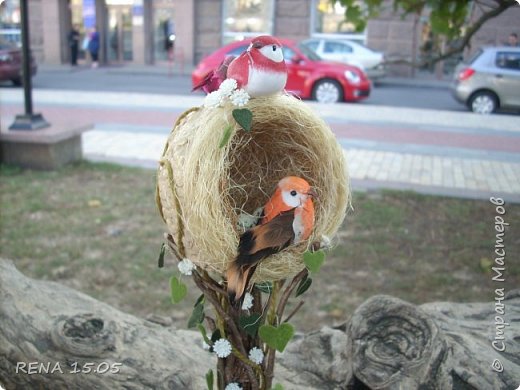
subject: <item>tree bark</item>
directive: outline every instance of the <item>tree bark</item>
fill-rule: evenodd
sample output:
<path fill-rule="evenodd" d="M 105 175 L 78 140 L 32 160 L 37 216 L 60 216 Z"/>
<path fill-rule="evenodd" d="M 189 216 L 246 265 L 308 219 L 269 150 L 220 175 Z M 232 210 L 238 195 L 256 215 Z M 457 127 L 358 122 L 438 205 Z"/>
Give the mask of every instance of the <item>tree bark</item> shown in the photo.
<path fill-rule="evenodd" d="M 495 308 L 493 303 L 434 303 L 416 306 L 388 296 L 375 296 L 360 306 L 346 325 L 334 329 L 327 327 L 306 335 L 298 335 L 278 358 L 274 384 L 281 383 L 285 389 L 455 389 L 515 389 L 520 383 L 520 290 L 514 290 L 505 300 L 505 320 L 511 324 L 504 329 L 506 352 L 496 352 L 491 345 L 495 335 Z M 0 384 L 8 390 L 13 389 L 206 389 L 205 373 L 215 368 L 216 358 L 201 347 L 201 336 L 196 332 L 169 328 L 128 315 L 83 294 L 53 282 L 32 280 L 19 273 L 11 262 L 0 259 Z M 112 368 L 114 363 L 121 363 L 118 373 L 71 373 L 75 371 Z M 500 359 L 505 369 L 498 374 L 490 367 L 494 359 Z M 29 374 L 31 366 L 20 367 L 19 362 L 36 362 L 45 367 L 32 367 L 37 373 Z M 48 374 L 41 371 L 48 365 Z"/>

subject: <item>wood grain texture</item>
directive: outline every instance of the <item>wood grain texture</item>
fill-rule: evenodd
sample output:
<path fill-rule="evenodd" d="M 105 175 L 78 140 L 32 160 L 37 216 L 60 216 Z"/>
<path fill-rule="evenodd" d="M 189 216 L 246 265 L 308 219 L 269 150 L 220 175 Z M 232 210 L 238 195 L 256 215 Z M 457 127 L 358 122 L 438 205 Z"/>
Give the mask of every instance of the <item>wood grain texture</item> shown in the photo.
<path fill-rule="evenodd" d="M 497 352 L 490 345 L 495 335 L 495 318 L 494 303 L 433 303 L 416 306 L 390 296 L 374 296 L 361 305 L 354 313 L 349 322 L 337 328 L 326 328 L 304 335 L 297 335 L 278 360 L 274 383 L 282 383 L 286 389 L 474 389 L 516 389 L 520 383 L 520 289 L 509 292 L 504 301 L 506 313 L 505 320 L 510 324 L 505 330 L 506 352 Z M 166 327 L 123 313 L 106 304 L 57 283 L 30 279 L 18 272 L 11 261 L 0 259 L 0 383 L 7 389 L 198 389 L 206 388 L 204 374 L 216 365 L 215 356 L 202 349 L 200 335 L 196 332 Z M 69 374 L 73 363 L 122 363 L 119 374 Z M 16 374 L 16 362 L 50 362 L 51 369 L 58 362 L 64 374 Z M 497 373 L 490 367 L 494 359 L 500 359 L 504 367 L 503 373 Z"/>

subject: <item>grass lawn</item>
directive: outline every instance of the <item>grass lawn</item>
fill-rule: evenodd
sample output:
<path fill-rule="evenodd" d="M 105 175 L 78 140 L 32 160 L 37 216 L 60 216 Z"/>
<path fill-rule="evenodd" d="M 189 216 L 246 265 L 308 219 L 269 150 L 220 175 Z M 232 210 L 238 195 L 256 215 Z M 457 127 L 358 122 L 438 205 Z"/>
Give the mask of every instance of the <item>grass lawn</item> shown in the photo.
<path fill-rule="evenodd" d="M 31 277 L 54 280 L 80 290 L 123 310 L 142 317 L 154 314 L 171 318 L 176 326 L 184 327 L 198 293 L 190 282 L 189 298 L 178 305 L 171 305 L 169 297 L 169 278 L 175 267 L 173 260 L 168 258 L 163 269 L 157 268 L 157 258 L 165 229 L 154 204 L 155 171 L 104 164 L 83 163 L 52 172 L 25 171 L 3 166 L 0 170 L 0 257 L 12 259 L 20 270 Z M 416 303 L 441 300 L 460 301 L 493 301 L 495 288 L 502 287 L 507 291 L 520 286 L 520 239 L 517 224 L 520 220 L 520 205 L 506 204 L 505 220 L 512 224 L 506 232 L 506 270 L 504 283 L 493 282 L 491 270 L 495 240 L 494 222 L 495 208 L 490 202 L 417 195 L 411 192 L 379 191 L 353 194 L 353 208 L 337 237 L 335 249 L 328 255 L 326 263 L 314 280 L 311 292 L 304 296 L 306 303 L 293 321 L 299 331 L 307 331 L 326 324 L 331 325 L 344 321 L 356 306 L 373 294 L 389 294 Z"/>

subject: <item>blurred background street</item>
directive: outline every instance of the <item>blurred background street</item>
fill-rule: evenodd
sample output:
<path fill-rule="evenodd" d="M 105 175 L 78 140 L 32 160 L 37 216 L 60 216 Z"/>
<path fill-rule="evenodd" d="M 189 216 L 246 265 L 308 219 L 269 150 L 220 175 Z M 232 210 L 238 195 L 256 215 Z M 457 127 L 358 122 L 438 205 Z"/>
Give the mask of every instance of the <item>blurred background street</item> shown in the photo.
<path fill-rule="evenodd" d="M 520 129 L 517 125 L 518 114 L 503 114 L 481 117 L 461 109 L 453 100 L 445 84 L 430 80 L 415 81 L 396 77 L 383 81 L 373 89 L 373 96 L 361 102 L 342 104 L 327 104 L 307 102 L 328 121 L 346 152 L 349 161 L 354 188 L 382 188 L 411 189 L 425 193 L 450 195 L 484 199 L 495 193 L 512 200 L 520 200 Z M 84 155 L 89 159 L 155 167 L 168 133 L 177 116 L 188 108 L 202 104 L 204 94 L 191 91 L 190 77 L 177 73 L 168 74 L 168 68 L 130 66 L 90 68 L 61 66 L 57 67 L 44 67 L 34 78 L 36 110 L 44 112 L 47 119 L 68 117 L 84 123 L 92 122 L 95 128 L 83 135 Z M 9 123 L 22 106 L 22 90 L 4 84 L 0 89 L 2 93 L 2 123 Z"/>

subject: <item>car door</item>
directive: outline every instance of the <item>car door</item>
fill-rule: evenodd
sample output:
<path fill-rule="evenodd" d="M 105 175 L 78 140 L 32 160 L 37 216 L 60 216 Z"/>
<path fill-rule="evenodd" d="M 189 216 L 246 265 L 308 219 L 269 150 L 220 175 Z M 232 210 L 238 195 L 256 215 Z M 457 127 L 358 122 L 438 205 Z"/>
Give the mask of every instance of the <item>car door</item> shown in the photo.
<path fill-rule="evenodd" d="M 353 50 L 352 46 L 345 42 L 335 41 L 325 41 L 323 47 L 323 57 L 328 60 L 340 62 L 358 67 L 364 69 L 363 65 L 356 57 Z"/>
<path fill-rule="evenodd" d="M 496 65 L 494 77 L 498 96 L 499 94 L 501 106 L 513 106 L 520 107 L 520 51 L 505 51 L 497 51 L 495 65 Z"/>

